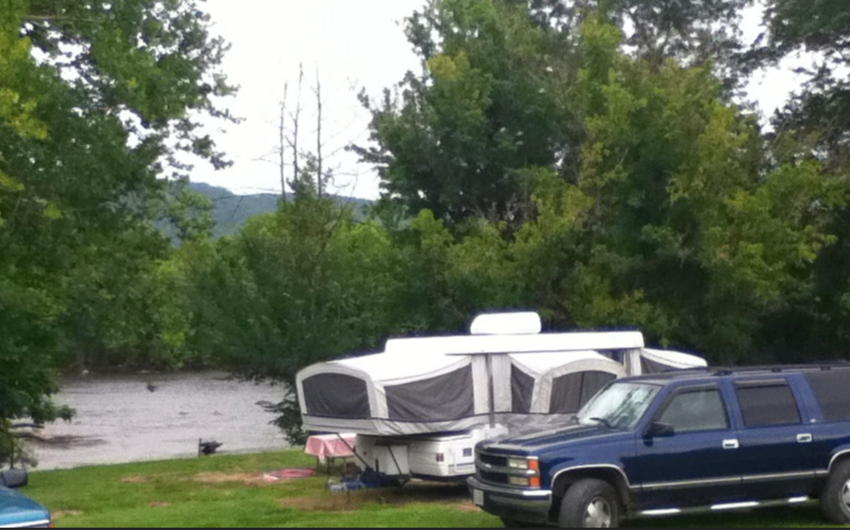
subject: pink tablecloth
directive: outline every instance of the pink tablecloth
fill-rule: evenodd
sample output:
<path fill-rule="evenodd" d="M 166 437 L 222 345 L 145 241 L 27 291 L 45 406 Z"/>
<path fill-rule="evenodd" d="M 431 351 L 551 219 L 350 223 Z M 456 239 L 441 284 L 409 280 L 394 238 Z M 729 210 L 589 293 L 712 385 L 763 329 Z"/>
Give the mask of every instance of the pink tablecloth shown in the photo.
<path fill-rule="evenodd" d="M 331 458 L 341 458 L 354 456 L 352 449 L 355 448 L 356 434 L 343 434 L 341 435 L 329 435 L 313 436 L 309 437 L 305 449 L 305 453 L 309 455 L 319 457 L 320 459 Z"/>

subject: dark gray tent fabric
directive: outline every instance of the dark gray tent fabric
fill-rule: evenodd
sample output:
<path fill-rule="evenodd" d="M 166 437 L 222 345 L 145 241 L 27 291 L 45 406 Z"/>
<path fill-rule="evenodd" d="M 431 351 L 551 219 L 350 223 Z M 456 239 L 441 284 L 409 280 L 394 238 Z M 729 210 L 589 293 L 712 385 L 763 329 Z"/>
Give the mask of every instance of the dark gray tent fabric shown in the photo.
<path fill-rule="evenodd" d="M 511 369 L 512 410 L 515 413 L 527 414 L 531 412 L 533 395 L 535 382 L 534 378 L 512 364 Z"/>
<path fill-rule="evenodd" d="M 553 383 L 550 400 L 550 413 L 557 414 L 572 414 L 578 412 L 581 406 L 582 386 L 583 373 L 578 372 L 566 375 L 555 379 Z"/>
<path fill-rule="evenodd" d="M 580 407 L 582 407 L 587 403 L 608 384 L 616 379 L 615 375 L 610 373 L 593 371 L 595 372 L 585 372 L 583 376 L 581 400 Z"/>
<path fill-rule="evenodd" d="M 328 417 L 343 417 L 355 419 L 368 419 L 371 415 L 366 381 L 361 379 L 341 374 L 326 373 L 313 376 L 303 380 L 303 388 L 307 414 L 315 416 Z"/>
<path fill-rule="evenodd" d="M 406 384 L 385 387 L 389 419 L 400 421 L 445 421 L 475 416 L 475 405 L 472 367 L 468 366 L 438 377 Z"/>
<path fill-rule="evenodd" d="M 615 375 L 603 372 L 592 371 L 573 373 L 557 378 L 553 382 L 550 405 L 550 414 L 572 414 L 576 413 L 607 384 L 616 379 Z"/>
<path fill-rule="evenodd" d="M 839 422 L 850 421 L 850 369 L 837 369 L 813 373 L 807 373 L 806 377 L 820 404 L 826 422 Z"/>

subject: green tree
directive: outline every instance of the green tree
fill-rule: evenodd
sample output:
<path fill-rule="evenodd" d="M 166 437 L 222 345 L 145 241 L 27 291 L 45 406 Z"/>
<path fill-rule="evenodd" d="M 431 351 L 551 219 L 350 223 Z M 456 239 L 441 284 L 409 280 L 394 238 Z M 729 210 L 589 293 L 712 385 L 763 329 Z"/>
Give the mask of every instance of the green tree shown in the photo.
<path fill-rule="evenodd" d="M 283 384 L 283 402 L 273 411 L 280 415 L 279 423 L 293 441 L 300 440 L 300 421 L 294 390 L 295 376 L 299 370 L 311 364 L 353 353 L 377 349 L 393 328 L 394 315 L 389 301 L 396 288 L 395 261 L 390 236 L 373 221 L 354 223 L 351 209 L 337 207 L 333 199 L 317 197 L 315 185 L 309 185 L 311 173 L 301 173 L 295 200 L 281 204 L 277 213 L 253 217 L 239 235 L 223 238 L 216 243 L 202 240 L 185 245 L 180 250 L 183 276 L 189 280 L 187 296 L 192 313 L 189 346 L 197 357 L 208 356 L 245 379 L 277 381 Z"/>
<path fill-rule="evenodd" d="M 664 342 L 706 351 L 722 362 L 752 361 L 753 336 L 766 316 L 785 307 L 791 297 L 811 287 L 813 263 L 823 247 L 835 241 L 828 233 L 828 218 L 818 208 L 831 209 L 845 202 L 845 190 L 841 180 L 824 176 L 815 162 L 788 163 L 772 169 L 767 163 L 758 126 L 734 107 L 723 103 L 723 91 L 710 66 L 685 68 L 670 59 L 659 67 L 620 53 L 621 32 L 611 25 L 589 19 L 583 27 L 584 60 L 576 90 L 584 106 L 586 136 L 582 148 L 579 177 L 542 209 L 546 214 L 527 228 L 545 234 L 562 225 L 561 243 L 567 247 L 551 254 L 568 258 L 557 268 L 565 314 L 577 325 L 640 325 Z M 560 224 L 548 216 L 560 209 L 570 222 Z M 532 236 L 521 233 L 520 241 Z"/>
<path fill-rule="evenodd" d="M 748 55 L 753 66 L 775 66 L 784 57 L 804 50 L 814 55 L 814 66 L 797 70 L 808 78 L 792 96 L 785 107 L 774 117 L 774 124 L 779 134 L 795 137 L 803 148 L 824 150 L 828 157 L 828 166 L 847 168 L 849 160 L 846 139 L 850 126 L 850 89 L 844 72 L 849 62 L 845 41 L 850 34 L 850 6 L 840 0 L 828 0 L 813 2 L 798 0 L 770 0 L 765 15 L 767 30 L 760 43 Z"/>
<path fill-rule="evenodd" d="M 525 5 L 491 0 L 441 0 L 409 20 L 408 35 L 426 67 L 422 75 L 408 74 L 396 99 L 388 90 L 382 103 L 377 108 L 364 98 L 364 104 L 373 112 L 372 137 L 378 147 L 357 149 L 365 161 L 379 164 L 385 202 L 398 203 L 414 216 L 422 209 L 432 210 L 437 218 L 452 225 L 477 217 L 518 224 L 531 216 L 530 187 L 521 170 L 530 166 L 550 166 L 570 154 L 571 138 L 569 106 L 555 97 L 555 87 L 569 75 L 569 68 L 558 65 L 572 61 L 572 52 L 564 39 L 535 25 Z"/>
<path fill-rule="evenodd" d="M 753 4 L 753 0 L 688 0 L 680 1 L 646 0 L 533 0 L 531 4 L 534 17 L 542 25 L 580 38 L 582 25 L 587 19 L 601 14 L 629 35 L 624 41 L 637 56 L 657 64 L 671 58 L 687 64 L 701 64 L 711 60 L 726 89 L 732 89 L 741 83 L 745 64 L 742 60 L 745 50 L 740 28 L 742 11 Z"/>
<path fill-rule="evenodd" d="M 839 0 L 826 0 L 815 2 L 792 0 L 770 0 L 765 15 L 766 34 L 749 56 L 754 66 L 777 66 L 781 59 L 802 51 L 808 52 L 813 58 L 813 66 L 796 70 L 806 79 L 773 118 L 772 152 L 778 162 L 809 160 L 819 164 L 826 178 L 846 178 L 850 165 L 850 152 L 847 141 L 850 130 L 850 86 L 845 75 L 849 60 L 846 43 L 850 30 L 850 6 Z M 850 305 L 850 213 L 845 207 L 830 214 L 830 232 L 836 234 L 837 242 L 822 253 L 816 265 L 817 273 L 813 290 L 794 300 L 788 310 L 774 315 L 763 333 L 765 342 L 786 359 L 798 360 L 804 352 L 817 352 L 818 358 L 845 357 L 847 341 L 850 337 L 850 329 L 847 325 Z"/>
<path fill-rule="evenodd" d="M 0 419 L 29 415 L 43 421 L 67 412 L 53 408 L 47 397 L 57 390 L 55 374 L 67 354 L 88 347 L 93 333 L 105 344 L 124 344 L 131 322 L 118 322 L 120 304 L 129 309 L 135 290 L 119 283 L 122 279 L 133 285 L 164 253 L 168 242 L 154 227 L 154 222 L 173 212 L 165 172 L 171 167 L 171 177 L 184 173 L 176 154 L 188 150 L 220 166 L 225 163 L 209 138 L 196 126 L 200 115 L 229 116 L 213 106 L 213 99 L 231 93 L 218 69 L 225 47 L 208 33 L 209 19 L 193 0 L 133 0 L 113 3 L 61 0 L 1 0 L 0 5 L 0 249 L 0 365 Z M 145 309 L 136 303 L 135 315 Z M 116 330 L 125 335 L 117 341 Z"/>

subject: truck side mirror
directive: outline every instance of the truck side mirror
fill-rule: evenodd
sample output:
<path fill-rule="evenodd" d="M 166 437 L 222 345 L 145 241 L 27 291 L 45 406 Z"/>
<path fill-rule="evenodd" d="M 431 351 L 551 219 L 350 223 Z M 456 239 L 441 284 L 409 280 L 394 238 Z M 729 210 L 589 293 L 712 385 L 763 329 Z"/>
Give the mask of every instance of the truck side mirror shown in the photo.
<path fill-rule="evenodd" d="M 4 485 L 8 488 L 12 489 L 24 487 L 28 485 L 28 474 L 26 470 L 13 469 L 1 472 L 0 473 L 0 484 Z"/>
<path fill-rule="evenodd" d="M 647 438 L 664 438 L 673 437 L 675 434 L 675 430 L 672 425 L 664 423 L 656 422 L 650 426 L 647 432 Z"/>

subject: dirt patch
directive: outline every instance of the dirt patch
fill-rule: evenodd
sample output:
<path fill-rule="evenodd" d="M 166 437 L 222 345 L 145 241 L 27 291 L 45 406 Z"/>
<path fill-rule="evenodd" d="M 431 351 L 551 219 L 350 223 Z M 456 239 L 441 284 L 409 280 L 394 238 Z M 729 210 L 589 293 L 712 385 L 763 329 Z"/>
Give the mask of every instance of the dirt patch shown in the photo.
<path fill-rule="evenodd" d="M 60 510 L 51 513 L 52 519 L 57 520 L 66 517 L 72 517 L 82 515 L 82 511 L 72 510 Z"/>
<path fill-rule="evenodd" d="M 145 505 L 149 508 L 163 508 L 170 507 L 172 504 L 168 502 L 150 502 Z"/>
<path fill-rule="evenodd" d="M 355 512 L 369 505 L 378 504 L 397 506 L 401 507 L 412 504 L 440 504 L 450 508 L 473 511 L 478 509 L 471 503 L 467 501 L 468 494 L 466 488 L 450 485 L 423 483 L 416 483 L 403 488 L 379 490 L 356 491 L 349 494 L 327 492 L 319 497 L 287 497 L 279 499 L 279 505 L 285 508 L 293 508 L 308 512 Z"/>
<path fill-rule="evenodd" d="M 137 484 L 145 484 L 150 483 L 150 479 L 148 477 L 140 476 L 128 476 L 130 477 L 125 477 L 118 480 L 118 482 L 122 483 Z"/>
<path fill-rule="evenodd" d="M 196 475 L 191 479 L 197 482 L 211 484 L 240 483 L 246 485 L 266 486 L 274 484 L 279 484 L 286 481 L 270 482 L 264 479 L 263 474 L 247 473 L 232 473 L 210 472 Z"/>

